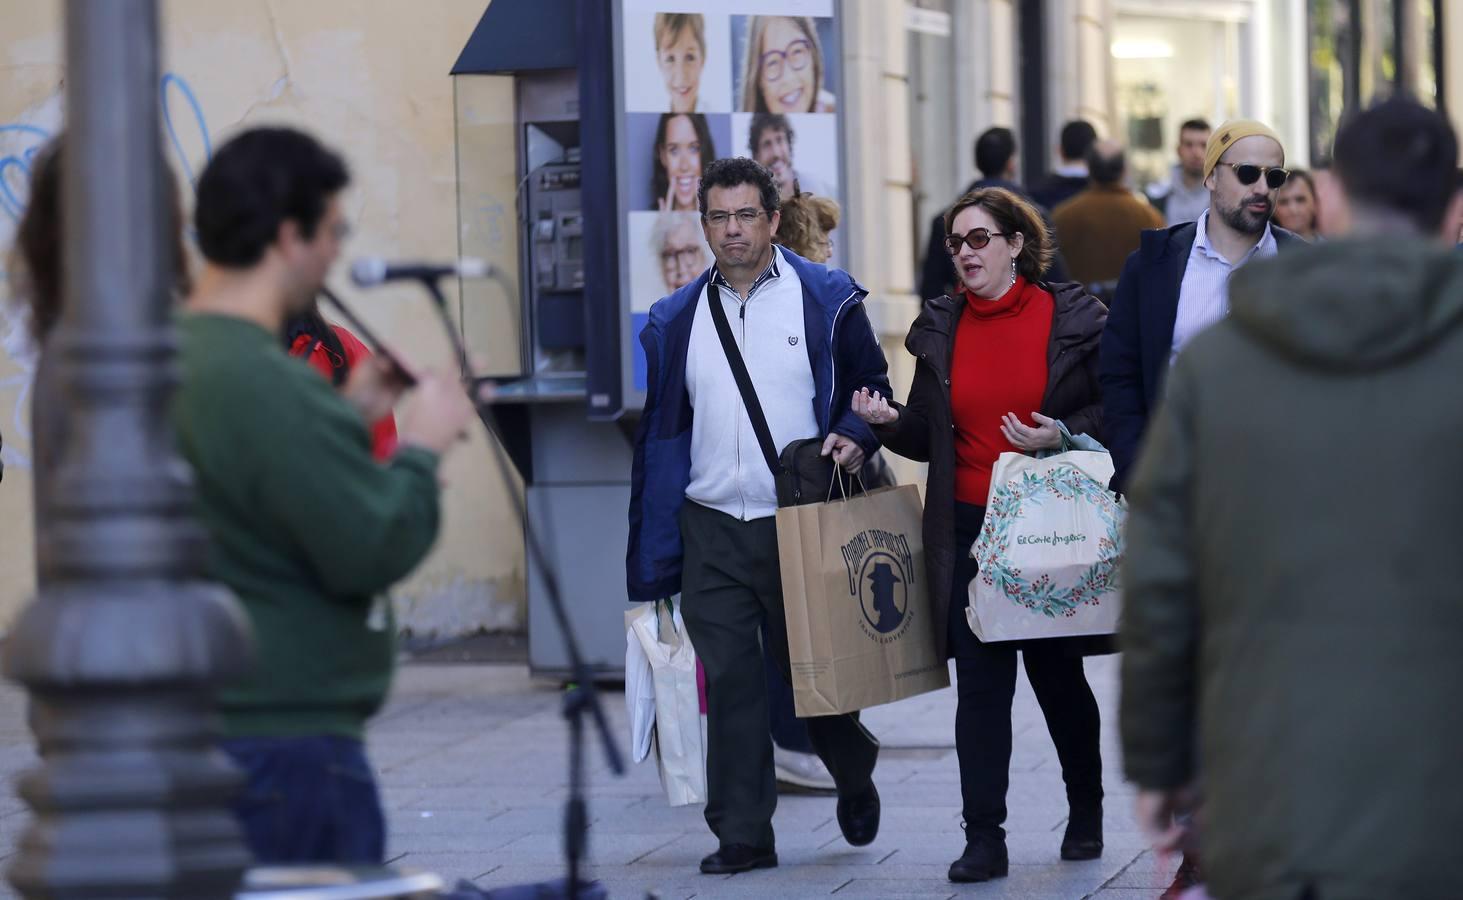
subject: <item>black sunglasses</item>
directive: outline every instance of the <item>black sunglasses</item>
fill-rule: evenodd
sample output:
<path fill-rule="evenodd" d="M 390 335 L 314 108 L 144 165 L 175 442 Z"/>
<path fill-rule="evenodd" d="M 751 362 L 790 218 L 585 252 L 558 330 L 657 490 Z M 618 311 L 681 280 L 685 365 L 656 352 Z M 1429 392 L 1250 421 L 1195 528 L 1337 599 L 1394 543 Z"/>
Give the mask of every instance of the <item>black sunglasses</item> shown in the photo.
<path fill-rule="evenodd" d="M 1010 237 L 1014 233 L 993 233 L 984 228 L 976 228 L 963 235 L 952 233 L 945 238 L 945 246 L 951 255 L 958 254 L 963 244 L 968 244 L 974 250 L 980 250 L 988 245 L 992 237 Z"/>
<path fill-rule="evenodd" d="M 1267 187 L 1271 190 L 1279 189 L 1288 179 L 1290 173 L 1287 169 L 1280 167 L 1269 167 L 1252 164 L 1228 164 L 1241 184 L 1247 186 L 1256 183 L 1263 174 Z"/>

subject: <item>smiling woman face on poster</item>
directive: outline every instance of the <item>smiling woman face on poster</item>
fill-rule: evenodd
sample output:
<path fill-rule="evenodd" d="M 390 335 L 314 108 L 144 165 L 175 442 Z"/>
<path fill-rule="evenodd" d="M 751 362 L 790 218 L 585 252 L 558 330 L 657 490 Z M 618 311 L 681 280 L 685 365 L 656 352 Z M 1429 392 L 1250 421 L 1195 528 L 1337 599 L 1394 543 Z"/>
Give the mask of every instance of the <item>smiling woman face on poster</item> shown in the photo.
<path fill-rule="evenodd" d="M 663 114 L 659 120 L 654 147 L 652 189 L 657 209 L 664 211 L 698 209 L 697 190 L 704 164 L 716 158 L 714 144 L 705 117 L 699 114 Z"/>
<path fill-rule="evenodd" d="M 697 106 L 701 77 L 706 61 L 706 44 L 704 18 L 698 14 L 672 13 L 656 13 L 654 21 L 654 31 L 657 65 L 664 80 L 670 103 L 670 111 L 680 113 L 694 112 Z"/>
<path fill-rule="evenodd" d="M 821 45 L 812 19 L 808 17 L 756 16 L 750 19 L 745 64 L 743 68 L 741 110 L 748 112 L 795 113 L 832 112 L 836 109 L 835 96 L 824 88 L 824 62 Z"/>

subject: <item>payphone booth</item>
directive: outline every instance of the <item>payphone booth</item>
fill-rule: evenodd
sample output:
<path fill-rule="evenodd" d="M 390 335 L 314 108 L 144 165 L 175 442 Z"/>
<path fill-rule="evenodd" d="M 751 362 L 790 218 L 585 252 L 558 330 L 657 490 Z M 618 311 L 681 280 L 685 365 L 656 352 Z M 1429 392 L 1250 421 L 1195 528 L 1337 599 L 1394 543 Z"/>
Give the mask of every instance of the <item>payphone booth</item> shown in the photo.
<path fill-rule="evenodd" d="M 645 401 L 647 370 L 638 338 L 653 302 L 701 274 L 714 261 L 701 229 L 696 193 L 702 168 L 716 157 L 751 156 L 770 167 L 785 198 L 797 190 L 844 200 L 838 99 L 841 55 L 836 0 L 492 0 L 452 70 L 456 109 L 460 256 L 483 258 L 516 277 L 516 295 L 491 281 L 461 281 L 458 315 L 465 343 L 505 385 L 494 408 L 499 431 L 525 487 L 527 516 L 545 546 L 589 664 L 610 678 L 621 674 L 624 660 L 625 558 L 634 432 Z M 537 674 L 566 675 L 569 664 L 545 597 L 543 573 L 527 561 L 529 664 Z"/>

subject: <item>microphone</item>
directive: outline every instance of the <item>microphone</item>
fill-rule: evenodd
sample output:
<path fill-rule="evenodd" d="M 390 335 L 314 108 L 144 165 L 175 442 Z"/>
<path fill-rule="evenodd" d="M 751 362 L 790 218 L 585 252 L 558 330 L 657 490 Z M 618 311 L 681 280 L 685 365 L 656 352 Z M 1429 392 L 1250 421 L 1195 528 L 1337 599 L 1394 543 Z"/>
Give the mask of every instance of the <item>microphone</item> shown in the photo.
<path fill-rule="evenodd" d="M 457 276 L 465 278 L 486 278 L 494 274 L 495 268 L 484 260 L 472 258 L 463 258 L 454 262 L 440 263 L 392 262 L 376 257 L 364 257 L 355 260 L 351 267 L 351 279 L 358 287 L 374 287 L 389 281 L 406 279 L 432 281 L 444 277 Z"/>

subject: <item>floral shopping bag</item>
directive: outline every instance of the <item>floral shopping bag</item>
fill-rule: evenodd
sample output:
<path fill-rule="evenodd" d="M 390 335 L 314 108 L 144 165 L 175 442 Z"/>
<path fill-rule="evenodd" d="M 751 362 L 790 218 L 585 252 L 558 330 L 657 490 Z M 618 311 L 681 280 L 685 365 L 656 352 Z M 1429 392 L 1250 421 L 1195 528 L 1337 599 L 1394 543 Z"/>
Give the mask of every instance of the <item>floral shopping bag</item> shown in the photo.
<path fill-rule="evenodd" d="M 1108 453 L 1078 450 L 1037 459 L 1018 453 L 1003 453 L 995 466 L 983 529 L 969 553 L 978 561 L 979 573 L 969 586 L 968 624 L 981 641 L 990 642 L 1115 633 L 1120 613 L 1118 567 L 1122 550 L 1123 505 L 1107 487 L 1115 470 Z"/>

